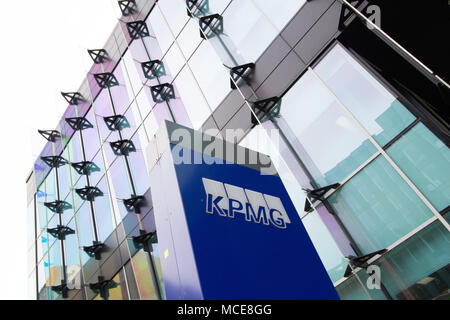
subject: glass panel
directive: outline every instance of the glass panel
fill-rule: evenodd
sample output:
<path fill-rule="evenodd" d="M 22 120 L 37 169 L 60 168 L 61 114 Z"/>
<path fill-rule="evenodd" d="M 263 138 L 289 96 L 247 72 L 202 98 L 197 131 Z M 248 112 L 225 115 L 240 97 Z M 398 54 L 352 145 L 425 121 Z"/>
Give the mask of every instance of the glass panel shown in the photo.
<path fill-rule="evenodd" d="M 63 277 L 63 272 L 61 254 L 61 245 L 60 241 L 56 241 L 52 246 L 49 251 L 49 261 L 50 269 L 49 267 L 50 275 L 49 286 L 56 286 L 61 284 L 61 281 Z"/>
<path fill-rule="evenodd" d="M 412 122 L 416 119 L 384 86 L 371 75 L 339 45 L 336 45 L 324 58 L 315 69 L 319 76 L 324 80 L 327 85 L 342 102 L 355 116 L 365 127 L 376 141 L 383 146 L 398 134 Z"/>
<path fill-rule="evenodd" d="M 368 286 L 368 280 L 372 282 L 374 280 L 368 278 L 367 270 L 362 269 L 356 275 L 351 277 L 336 287 L 337 292 L 342 300 L 367 300 L 371 299 L 376 300 L 386 300 L 387 298 L 381 289 L 381 287 L 379 288 Z M 361 287 L 364 286 L 365 288 Z"/>
<path fill-rule="evenodd" d="M 199 25 L 198 20 L 194 19 L 190 19 L 188 23 L 180 34 L 177 39 L 177 43 L 178 43 L 185 58 L 187 59 L 191 56 L 194 51 L 198 46 L 203 39 L 199 36 Z"/>
<path fill-rule="evenodd" d="M 200 90 L 193 75 L 188 66 L 186 65 L 177 77 L 174 82 L 177 90 L 178 90 L 180 97 L 183 102 L 190 119 L 192 123 L 194 129 L 199 129 L 211 113 L 211 111 Z"/>
<path fill-rule="evenodd" d="M 165 294 L 165 290 L 163 278 L 162 268 L 161 264 L 160 255 L 159 244 L 157 243 L 152 243 L 152 254 L 151 252 L 153 263 L 156 269 L 156 273 L 158 278 L 159 287 L 161 291 L 161 299 L 164 300 L 166 299 Z"/>
<path fill-rule="evenodd" d="M 179 33 L 189 18 L 186 12 L 186 2 L 182 0 L 171 0 L 169 1 L 164 1 L 158 2 L 159 7 L 164 16 L 167 21 L 167 23 L 175 36 Z"/>
<path fill-rule="evenodd" d="M 149 258 L 147 253 L 141 250 L 136 253 L 131 259 L 134 272 L 140 295 L 142 300 L 158 300 L 157 295 L 154 284 L 152 281 L 151 271 L 149 263 Z"/>
<path fill-rule="evenodd" d="M 125 283 L 123 271 L 122 270 L 112 279 L 116 284 L 115 288 L 109 289 L 109 293 L 108 300 L 125 300 L 126 298 L 126 293 L 124 294 L 125 289 L 126 291 L 126 283 Z"/>
<path fill-rule="evenodd" d="M 282 30 L 303 5 L 307 1 L 303 0 L 285 0 L 281 2 L 274 0 L 251 0 L 256 5 L 258 9 L 262 11 L 266 17 L 268 19 L 276 26 L 278 30 Z"/>
<path fill-rule="evenodd" d="M 198 83 L 206 97 L 207 100 L 212 108 L 215 109 L 231 89 L 230 86 L 230 79 L 221 61 L 217 55 L 214 49 L 208 41 L 204 41 L 197 50 L 188 62 Z"/>
<path fill-rule="evenodd" d="M 342 181 L 375 153 L 376 149 L 367 137 L 347 115 L 326 89 L 311 72 L 307 72 L 289 91 L 283 98 L 281 109 L 281 117 L 276 119 L 281 129 L 294 148 L 316 182 L 320 187 Z"/>
<path fill-rule="evenodd" d="M 77 236 L 78 234 L 79 247 L 87 246 L 91 246 L 94 240 L 92 227 L 92 223 L 90 210 L 88 202 L 84 202 L 82 206 L 76 214 Z M 89 256 L 83 251 L 81 254 L 82 259 L 82 263 L 85 264 L 89 260 Z"/>
<path fill-rule="evenodd" d="M 113 216 L 110 205 L 109 192 L 108 187 L 106 181 L 106 176 L 98 183 L 97 187 L 103 192 L 103 196 L 97 197 L 93 203 L 95 212 L 95 217 L 99 241 L 104 242 L 112 232 L 115 227 Z"/>
<path fill-rule="evenodd" d="M 432 224 L 385 255 L 377 263 L 381 269 L 381 276 L 382 282 L 390 294 L 394 299 L 441 299 L 448 300 L 450 297 L 449 291 L 450 285 L 450 234 L 441 222 L 437 221 Z"/>
<path fill-rule="evenodd" d="M 348 265 L 348 261 L 342 254 L 333 238 L 316 211 L 314 211 L 302 219 L 302 221 L 314 246 L 320 257 L 330 277 L 332 282 L 336 282 L 342 278 Z"/>
<path fill-rule="evenodd" d="M 224 34 L 220 35 L 221 42 L 226 42 L 225 46 L 227 47 L 234 57 L 241 57 L 241 61 L 237 63 L 251 62 L 256 60 L 269 45 L 278 34 L 277 30 L 255 5 L 253 1 L 249 0 L 241 0 L 239 1 L 232 1 L 223 14 Z"/>
<path fill-rule="evenodd" d="M 339 217 L 361 250 L 365 254 L 387 247 L 432 217 L 433 214 L 387 161 L 384 157 L 380 156 L 361 171 L 328 199 L 329 203 L 334 207 Z"/>
<path fill-rule="evenodd" d="M 340 284 L 336 287 L 337 292 L 341 300 L 370 300 L 370 298 L 365 291 L 361 284 L 356 277 L 357 276 L 353 276 Z"/>
<path fill-rule="evenodd" d="M 160 10 L 157 5 L 152 11 L 147 19 L 147 23 L 150 24 L 158 40 L 162 53 L 163 54 L 166 52 L 173 42 L 174 40 L 173 36 L 164 19 Z M 186 17 L 187 19 L 187 14 Z"/>
<path fill-rule="evenodd" d="M 450 149 L 420 122 L 395 143 L 387 149 L 387 152 L 397 164 L 437 209 L 440 211 L 446 208 L 450 203 Z"/>
<path fill-rule="evenodd" d="M 172 77 L 176 76 L 176 75 L 180 70 L 185 63 L 186 61 L 177 45 L 173 45 L 169 50 L 165 56 L 163 60 L 163 62 L 166 73 L 172 75 Z"/>
<path fill-rule="evenodd" d="M 297 170 L 289 170 L 280 157 L 280 153 L 272 144 L 270 140 L 278 142 L 279 136 L 273 136 L 269 139 L 265 131 L 266 130 L 272 134 L 277 131 L 271 131 L 270 122 L 267 122 L 262 125 L 267 128 L 265 128 L 258 126 L 251 130 L 239 144 L 242 146 L 266 155 L 269 155 L 285 187 L 299 214 L 303 215 L 306 197 L 304 192 L 296 177 L 293 176 L 293 172 Z M 284 160 L 285 160 L 290 158 L 290 154 L 288 153 L 282 155 Z M 296 165 L 296 162 L 289 162 L 289 165 Z M 280 143 L 280 149 L 284 149 L 282 143 Z M 297 166 L 295 169 L 300 170 Z"/>
<path fill-rule="evenodd" d="M 73 289 L 81 289 L 81 272 L 79 250 L 77 235 L 73 234 L 66 237 L 64 244 L 66 264 L 67 279 L 67 283 L 69 283 Z M 75 219 L 73 219 L 68 225 L 71 229 L 76 230 Z"/>
<path fill-rule="evenodd" d="M 86 118 L 90 123 L 94 127 L 83 130 L 81 134 L 83 138 L 85 155 L 87 161 L 91 161 L 95 156 L 98 152 L 100 148 L 100 142 L 94 110 L 93 107 L 86 116 Z M 105 91 L 107 90 L 103 90 L 99 98 L 99 104 L 104 96 L 106 100 Z M 97 119 L 101 121 L 103 119 Z"/>

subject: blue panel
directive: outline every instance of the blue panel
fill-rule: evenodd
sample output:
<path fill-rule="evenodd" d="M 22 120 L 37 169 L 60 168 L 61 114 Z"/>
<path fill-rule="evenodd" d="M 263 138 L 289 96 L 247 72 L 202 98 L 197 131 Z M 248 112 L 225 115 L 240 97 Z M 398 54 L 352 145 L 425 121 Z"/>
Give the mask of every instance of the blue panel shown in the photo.
<path fill-rule="evenodd" d="M 270 175 L 261 175 L 259 171 L 236 164 L 211 164 L 175 164 L 175 169 L 185 212 L 187 227 L 190 237 L 197 270 L 191 270 L 192 275 L 198 274 L 203 298 L 211 299 L 339 299 L 335 289 L 279 177 Z M 257 214 L 258 206 L 254 206 L 256 198 L 263 199 L 262 204 L 266 203 L 267 220 L 258 222 L 245 220 L 249 215 L 245 213 L 250 204 Z M 228 184 L 238 188 L 225 187 L 227 199 L 218 200 L 217 195 L 207 196 L 202 178 L 213 180 L 212 184 L 219 185 Z M 216 201 L 222 209 L 232 205 L 239 208 L 241 203 L 244 208 L 234 211 L 234 218 L 229 217 L 234 210 L 221 211 L 211 201 Z M 175 248 L 179 265 L 184 254 L 181 250 L 189 250 L 190 246 L 179 246 Z M 287 215 L 282 215 L 283 210 L 274 205 L 278 197 Z M 236 196 L 230 196 L 233 190 L 242 195 L 240 203 L 236 201 Z M 183 152 L 192 152 L 190 159 L 194 159 L 194 151 L 184 149 Z M 186 294 L 183 299 L 193 298 Z M 176 230 L 180 226 L 171 226 Z M 167 298 L 171 299 L 168 291 Z M 177 219 L 177 223 L 184 223 Z"/>

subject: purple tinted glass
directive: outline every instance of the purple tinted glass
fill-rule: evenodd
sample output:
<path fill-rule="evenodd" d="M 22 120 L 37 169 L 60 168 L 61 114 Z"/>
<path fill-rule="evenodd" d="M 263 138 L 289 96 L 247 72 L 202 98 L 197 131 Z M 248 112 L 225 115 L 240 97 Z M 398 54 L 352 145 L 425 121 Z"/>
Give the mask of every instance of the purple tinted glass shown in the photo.
<path fill-rule="evenodd" d="M 104 242 L 107 238 L 112 232 L 114 228 L 111 208 L 108 193 L 109 195 L 108 185 L 107 187 L 106 178 L 104 178 L 98 183 L 97 187 L 103 192 L 104 196 L 99 197 L 95 199 L 94 203 L 95 215 L 96 222 L 99 241 Z"/>
<path fill-rule="evenodd" d="M 335 219 L 323 205 L 318 206 L 316 209 L 322 220 L 332 235 L 342 252 L 344 256 L 348 256 L 352 255 L 355 256 L 356 254 L 350 245 L 350 241 L 349 240 L 340 227 Z"/>
<path fill-rule="evenodd" d="M 123 62 L 121 62 L 114 72 L 114 75 L 118 81 L 119 85 L 109 88 L 114 107 L 117 114 L 123 114 L 128 108 L 130 104 L 129 94 L 128 93 L 124 76 L 124 73 L 122 69 L 123 65 Z"/>

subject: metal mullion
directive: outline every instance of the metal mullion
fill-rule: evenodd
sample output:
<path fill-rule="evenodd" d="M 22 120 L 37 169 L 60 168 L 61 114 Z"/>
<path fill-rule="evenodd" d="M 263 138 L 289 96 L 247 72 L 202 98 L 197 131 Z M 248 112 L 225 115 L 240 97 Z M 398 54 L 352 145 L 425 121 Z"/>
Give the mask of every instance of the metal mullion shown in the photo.
<path fill-rule="evenodd" d="M 123 155 L 127 174 L 133 194 L 137 195 L 132 176 L 130 166 L 127 155 Z M 139 230 L 146 232 L 145 231 L 142 221 L 141 216 L 139 210 L 135 209 L 135 213 L 138 221 L 139 226 Z M 149 252 L 148 252 L 147 256 L 149 260 L 150 266 L 152 273 L 152 278 L 156 274 L 156 270 Z M 114 105 L 114 104 L 111 92 L 109 86 L 108 88 L 109 98 L 110 98 L 112 110 L 114 115 L 117 115 Z M 155 278 L 155 282 L 154 283 L 159 299 L 161 299 L 161 292 L 159 287 L 159 283 L 157 282 L 157 278 Z M 120 140 L 123 140 L 122 133 L 121 135 L 120 129 L 118 132 Z"/>
<path fill-rule="evenodd" d="M 92 229 L 95 241 L 98 242 L 98 233 L 94 207 L 93 202 L 94 201 L 88 201 L 91 215 Z M 80 135 L 81 147 L 82 149 L 83 161 L 87 161 L 86 155 L 85 152 L 84 140 L 82 132 L 82 130 L 81 129 L 79 133 Z M 88 187 L 91 187 L 89 176 L 86 173 L 85 177 L 86 181 Z"/>
<path fill-rule="evenodd" d="M 63 273 L 63 278 L 66 285 L 67 283 L 66 266 L 65 251 L 64 244 L 64 240 L 60 239 L 62 240 L 59 240 L 61 245 L 60 252 L 61 250 L 61 258 Z M 61 200 L 60 194 L 59 181 L 59 175 L 58 168 L 55 167 L 56 182 L 57 190 L 57 200 Z M 62 213 L 58 212 L 58 219 L 59 225 L 63 225 L 62 217 Z"/>
<path fill-rule="evenodd" d="M 61 239 L 60 242 L 61 247 L 60 248 L 61 259 L 62 267 L 62 277 L 65 283 L 67 284 L 66 266 L 64 245 L 64 240 Z M 59 174 L 58 169 L 55 165 L 54 170 L 55 170 L 56 184 L 56 190 L 57 200 L 60 201 L 61 199 L 59 183 Z M 62 213 L 58 212 L 57 211 L 59 225 L 63 225 L 62 217 Z M 56 154 L 55 146 L 56 145 L 52 144 L 53 154 Z M 49 251 L 50 253 L 50 249 L 49 247 Z"/>
<path fill-rule="evenodd" d="M 153 262 L 151 255 L 150 250 L 147 251 L 147 256 L 151 271 L 151 275 L 154 280 L 154 285 L 159 299 L 161 299 L 161 290 L 159 285 L 156 271 L 156 267 Z M 130 166 L 127 155 L 123 155 L 126 168 L 127 174 L 133 194 L 137 197 L 137 193 L 135 188 Z M 140 210 L 135 208 L 135 212 L 138 222 L 139 230 L 145 233 L 145 229 L 142 222 L 141 214 Z M 117 115 L 115 108 L 113 99 L 110 88 L 108 86 L 108 92 L 111 104 L 111 107 L 114 115 Z M 141 39 L 142 43 L 147 54 L 150 59 L 150 55 L 146 47 L 145 42 Z M 175 121 L 173 114 L 168 102 L 166 102 L 170 113 L 172 117 L 173 121 Z M 118 130 L 119 139 L 123 140 L 122 132 Z M 161 84 L 159 77 L 156 77 L 159 84 Z M 137 98 L 132 87 L 132 91 L 135 96 L 134 100 Z M 142 122 L 141 125 L 145 122 L 142 120 L 142 116 L 140 114 Z M 128 76 L 128 71 L 126 71 L 126 72 Z"/>
<path fill-rule="evenodd" d="M 386 150 L 396 142 L 400 139 L 413 128 L 419 123 L 421 123 L 420 119 L 416 118 L 416 119 L 398 134 L 390 141 L 386 144 L 383 146 L 383 150 Z"/>
<path fill-rule="evenodd" d="M 425 204 L 436 217 L 443 223 L 446 228 L 450 231 L 450 226 L 448 222 L 443 218 L 435 207 L 431 203 L 415 185 L 406 175 L 387 153 L 377 142 L 370 134 L 367 130 L 363 125 L 343 103 L 331 89 L 326 84 L 314 70 L 310 67 L 308 68 L 312 73 L 322 84 L 332 96 L 334 99 L 353 121 L 357 124 L 360 129 L 364 131 L 368 138 L 372 143 L 391 165 L 396 171 L 417 195 Z"/>

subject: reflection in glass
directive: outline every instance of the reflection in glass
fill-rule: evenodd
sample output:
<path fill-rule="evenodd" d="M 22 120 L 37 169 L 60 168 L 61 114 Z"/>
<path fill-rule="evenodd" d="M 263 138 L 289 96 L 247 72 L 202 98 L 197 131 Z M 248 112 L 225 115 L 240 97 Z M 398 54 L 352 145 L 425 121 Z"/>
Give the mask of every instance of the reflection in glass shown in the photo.
<path fill-rule="evenodd" d="M 353 114 L 364 126 L 376 141 L 383 146 L 391 140 L 412 122 L 416 119 L 383 85 L 370 74 L 339 45 L 336 45 L 314 69 L 321 78 L 339 99 Z"/>
<path fill-rule="evenodd" d="M 342 278 L 348 265 L 348 261 L 342 254 L 333 238 L 316 211 L 314 211 L 302 219 L 302 222 L 306 229 L 313 243 L 315 248 L 319 255 L 321 260 L 325 267 L 332 282 L 336 282 Z"/>
<path fill-rule="evenodd" d="M 450 149 L 429 130 L 422 123 L 418 123 L 395 143 L 386 151 L 403 171 L 439 211 L 445 209 L 450 203 Z"/>
<path fill-rule="evenodd" d="M 141 299 L 144 300 L 157 300 L 158 298 L 155 286 L 152 280 L 151 272 L 152 272 L 151 268 L 149 264 L 149 258 L 147 253 L 141 250 L 140 249 L 131 259 L 133 268 Z"/>
<path fill-rule="evenodd" d="M 174 41 L 173 36 L 164 19 L 160 10 L 160 9 L 157 5 L 151 12 L 148 19 L 147 18 L 147 23 L 151 26 L 158 40 L 162 53 L 162 54 L 166 54 L 165 53 Z"/>
<path fill-rule="evenodd" d="M 307 72 L 290 90 L 283 98 L 281 109 L 281 118 L 276 119 L 281 129 L 293 146 L 301 159 L 318 185 L 323 186 L 342 181 L 375 153 L 376 149 L 367 137 L 347 115 L 319 81 L 315 77 L 311 72 Z"/>
<path fill-rule="evenodd" d="M 363 253 L 367 254 L 387 247 L 429 219 L 433 217 L 432 213 L 415 193 L 397 173 L 384 157 L 380 156 L 361 171 L 328 199 L 329 203 L 334 207 L 339 217 Z"/>
<path fill-rule="evenodd" d="M 186 12 L 186 2 L 183 0 L 172 0 L 168 1 L 164 1 L 158 2 L 158 5 L 165 18 L 167 21 L 167 23 L 171 29 L 173 34 L 176 36 L 180 31 L 183 27 L 189 18 Z"/>
<path fill-rule="evenodd" d="M 189 64 L 198 83 L 206 97 L 207 100 L 210 106 L 214 109 L 218 106 L 223 99 L 231 90 L 229 76 L 224 68 L 222 62 L 216 54 L 214 49 L 209 42 L 206 41 L 201 44 L 188 63 Z"/>
<path fill-rule="evenodd" d="M 450 297 L 449 291 L 450 285 L 450 234 L 440 221 L 436 221 L 385 255 L 376 263 L 381 267 L 382 281 L 387 290 L 394 299 L 439 299 L 448 300 Z"/>
<path fill-rule="evenodd" d="M 179 74 L 175 80 L 175 84 L 176 88 L 185 107 L 191 121 L 194 129 L 199 129 L 201 126 L 211 113 L 210 109 L 201 92 L 191 72 L 186 65 Z"/>

